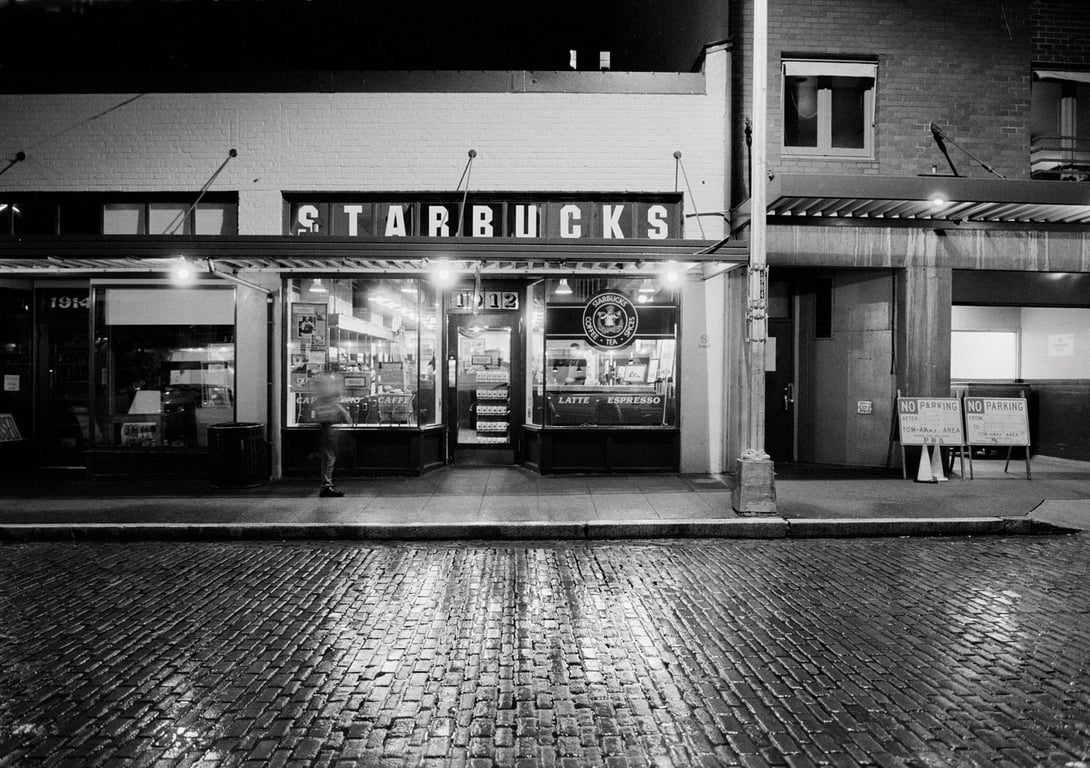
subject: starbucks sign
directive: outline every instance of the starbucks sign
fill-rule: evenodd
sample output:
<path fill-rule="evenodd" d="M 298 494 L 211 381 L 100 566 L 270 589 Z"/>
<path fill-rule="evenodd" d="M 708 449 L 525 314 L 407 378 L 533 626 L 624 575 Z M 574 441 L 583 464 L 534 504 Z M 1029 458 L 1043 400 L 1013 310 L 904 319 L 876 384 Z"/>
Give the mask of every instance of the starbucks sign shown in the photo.
<path fill-rule="evenodd" d="M 614 349 L 623 347 L 630 343 L 637 332 L 638 318 L 636 307 L 626 295 L 617 291 L 604 291 L 597 294 L 587 301 L 583 311 L 582 322 L 583 333 L 590 344 L 599 349 Z"/>

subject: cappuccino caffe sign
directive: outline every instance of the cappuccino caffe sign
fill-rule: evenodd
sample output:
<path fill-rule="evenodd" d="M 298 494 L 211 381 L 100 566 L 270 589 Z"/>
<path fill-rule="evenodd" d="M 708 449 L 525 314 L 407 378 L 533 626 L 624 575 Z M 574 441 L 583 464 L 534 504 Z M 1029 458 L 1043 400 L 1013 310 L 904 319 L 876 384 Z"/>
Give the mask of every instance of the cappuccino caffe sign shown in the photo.
<path fill-rule="evenodd" d="M 584 335 L 590 344 L 599 349 L 614 349 L 626 346 L 631 342 L 638 329 L 638 317 L 635 305 L 626 295 L 617 291 L 604 291 L 593 296 L 585 305 L 582 318 L 582 327 Z"/>

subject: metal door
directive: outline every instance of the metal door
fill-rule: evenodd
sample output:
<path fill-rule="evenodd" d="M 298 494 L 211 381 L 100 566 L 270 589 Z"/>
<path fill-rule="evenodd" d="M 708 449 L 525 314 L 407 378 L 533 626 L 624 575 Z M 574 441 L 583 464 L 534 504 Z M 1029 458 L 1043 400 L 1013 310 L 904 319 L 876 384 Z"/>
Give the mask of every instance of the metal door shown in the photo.
<path fill-rule="evenodd" d="M 765 441 L 766 451 L 774 461 L 785 462 L 795 461 L 795 412 L 794 321 L 790 318 L 768 320 L 768 347 L 766 351 L 765 396 Z"/>

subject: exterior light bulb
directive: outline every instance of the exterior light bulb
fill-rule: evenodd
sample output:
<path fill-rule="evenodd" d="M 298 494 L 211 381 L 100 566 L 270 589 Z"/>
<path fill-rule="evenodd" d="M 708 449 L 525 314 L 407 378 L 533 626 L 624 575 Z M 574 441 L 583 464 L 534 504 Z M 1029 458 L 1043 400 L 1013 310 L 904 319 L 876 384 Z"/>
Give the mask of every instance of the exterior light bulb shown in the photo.
<path fill-rule="evenodd" d="M 441 258 L 435 266 L 432 273 L 433 279 L 437 284 L 444 285 L 453 282 L 454 276 L 454 272 L 449 261 L 445 258 Z"/>
<path fill-rule="evenodd" d="M 178 258 L 178 262 L 174 266 L 171 272 L 174 281 L 180 283 L 186 283 L 192 280 L 194 276 L 194 272 L 193 265 L 183 256 Z"/>

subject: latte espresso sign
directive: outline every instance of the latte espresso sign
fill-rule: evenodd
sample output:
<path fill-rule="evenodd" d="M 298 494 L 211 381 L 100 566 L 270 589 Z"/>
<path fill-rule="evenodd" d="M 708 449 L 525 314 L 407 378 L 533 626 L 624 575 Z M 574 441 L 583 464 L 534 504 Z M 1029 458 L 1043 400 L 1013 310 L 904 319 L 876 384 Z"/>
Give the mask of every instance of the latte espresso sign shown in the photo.
<path fill-rule="evenodd" d="M 617 291 L 605 291 L 597 294 L 587 301 L 583 311 L 582 326 L 584 335 L 590 344 L 599 349 L 614 349 L 623 347 L 630 343 L 636 334 L 638 327 L 638 314 L 634 304 L 626 295 Z"/>

